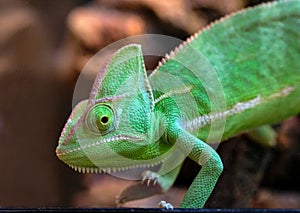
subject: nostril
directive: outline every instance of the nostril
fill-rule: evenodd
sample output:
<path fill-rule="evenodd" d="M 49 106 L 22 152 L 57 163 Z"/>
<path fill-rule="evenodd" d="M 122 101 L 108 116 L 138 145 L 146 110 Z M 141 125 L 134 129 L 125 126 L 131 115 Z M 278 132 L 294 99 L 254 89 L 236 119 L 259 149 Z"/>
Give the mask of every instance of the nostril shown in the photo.
<path fill-rule="evenodd" d="M 59 150 L 60 149 L 56 148 L 55 152 L 57 156 L 60 154 Z"/>
<path fill-rule="evenodd" d="M 62 152 L 59 146 L 58 146 L 55 151 L 57 156 L 58 156 L 62 155 Z"/>

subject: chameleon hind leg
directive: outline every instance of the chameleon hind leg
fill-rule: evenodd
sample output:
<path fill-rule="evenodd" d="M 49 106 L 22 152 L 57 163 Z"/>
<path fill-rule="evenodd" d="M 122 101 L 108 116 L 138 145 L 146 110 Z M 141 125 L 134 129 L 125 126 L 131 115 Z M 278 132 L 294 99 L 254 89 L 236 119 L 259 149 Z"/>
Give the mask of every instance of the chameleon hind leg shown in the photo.
<path fill-rule="evenodd" d="M 271 147 L 275 146 L 276 144 L 276 139 L 277 135 L 273 128 L 269 125 L 265 125 L 250 131 L 247 133 L 248 137 L 255 142 L 264 146 Z"/>

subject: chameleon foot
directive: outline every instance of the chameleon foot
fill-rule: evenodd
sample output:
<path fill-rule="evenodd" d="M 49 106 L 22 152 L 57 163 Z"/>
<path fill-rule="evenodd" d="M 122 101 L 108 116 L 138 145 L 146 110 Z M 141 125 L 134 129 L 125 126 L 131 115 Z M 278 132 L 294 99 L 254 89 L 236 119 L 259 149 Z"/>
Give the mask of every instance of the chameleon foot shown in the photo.
<path fill-rule="evenodd" d="M 164 208 L 168 210 L 173 210 L 174 206 L 173 208 L 173 204 L 172 206 L 171 204 L 166 202 L 167 201 L 160 201 L 158 205 L 160 208 Z"/>
<path fill-rule="evenodd" d="M 146 183 L 149 188 L 150 184 L 154 186 L 157 184 L 159 177 L 159 175 L 154 172 L 147 170 L 143 172 L 142 175 L 143 179 L 142 177 L 142 184 L 145 184 Z"/>

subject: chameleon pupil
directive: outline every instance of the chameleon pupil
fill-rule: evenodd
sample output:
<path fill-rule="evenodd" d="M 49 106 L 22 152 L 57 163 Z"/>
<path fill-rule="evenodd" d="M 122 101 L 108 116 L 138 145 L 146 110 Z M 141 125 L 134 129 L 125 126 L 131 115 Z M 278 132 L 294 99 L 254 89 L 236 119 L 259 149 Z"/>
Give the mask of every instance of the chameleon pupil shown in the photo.
<path fill-rule="evenodd" d="M 108 123 L 108 119 L 109 120 L 107 116 L 103 116 L 102 118 L 101 116 L 101 122 L 104 124 Z"/>

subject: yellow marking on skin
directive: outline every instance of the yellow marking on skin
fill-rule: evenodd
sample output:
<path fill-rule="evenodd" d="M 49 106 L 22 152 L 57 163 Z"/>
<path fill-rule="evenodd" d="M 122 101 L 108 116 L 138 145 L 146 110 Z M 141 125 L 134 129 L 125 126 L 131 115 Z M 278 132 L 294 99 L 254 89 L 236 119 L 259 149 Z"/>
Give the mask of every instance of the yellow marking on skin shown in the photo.
<path fill-rule="evenodd" d="M 172 95 L 184 94 L 190 92 L 193 86 L 187 86 L 185 87 L 177 88 L 169 91 L 166 93 L 162 95 L 155 100 L 155 104 L 162 100 L 163 99 L 171 96 Z"/>
<path fill-rule="evenodd" d="M 200 128 L 212 123 L 213 122 L 220 119 L 239 113 L 256 106 L 262 102 L 262 100 L 261 96 L 257 96 L 257 97 L 248 101 L 244 102 L 239 102 L 229 109 L 221 112 L 218 112 L 200 116 L 187 122 L 186 123 L 184 126 L 185 129 L 191 130 Z"/>
<path fill-rule="evenodd" d="M 290 86 L 286 87 L 275 93 L 271 95 L 270 95 L 268 99 L 272 99 L 280 97 L 283 97 L 288 95 L 293 91 L 294 91 L 295 88 L 293 87 Z"/>
<path fill-rule="evenodd" d="M 210 124 L 215 121 L 218 120 L 231 116 L 252 108 L 267 101 L 275 99 L 284 97 L 288 95 L 292 92 L 293 92 L 295 88 L 288 86 L 272 94 L 267 97 L 263 98 L 259 95 L 255 98 L 248 101 L 243 102 L 239 102 L 229 109 L 224 111 L 212 113 L 211 114 L 203 115 L 186 122 L 183 126 L 185 129 L 190 130 L 198 129 Z"/>

